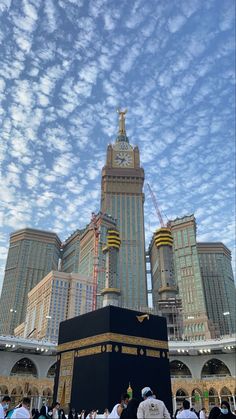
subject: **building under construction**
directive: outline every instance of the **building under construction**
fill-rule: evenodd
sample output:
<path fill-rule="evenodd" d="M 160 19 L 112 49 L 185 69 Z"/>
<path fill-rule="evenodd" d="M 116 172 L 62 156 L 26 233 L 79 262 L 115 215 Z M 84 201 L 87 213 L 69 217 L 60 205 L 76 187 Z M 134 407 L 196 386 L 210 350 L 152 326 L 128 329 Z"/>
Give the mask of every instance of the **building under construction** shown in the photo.
<path fill-rule="evenodd" d="M 116 229 L 116 221 L 109 215 L 100 212 L 97 214 L 92 214 L 92 218 L 90 223 L 87 226 L 80 238 L 80 243 L 79 262 L 78 264 L 79 268 L 78 272 L 92 279 L 93 283 L 93 300 L 92 309 L 100 308 L 102 304 L 101 290 L 105 288 L 106 259 L 103 249 L 107 242 L 107 229 Z"/>
<path fill-rule="evenodd" d="M 177 340 L 182 338 L 183 331 L 182 308 L 181 300 L 178 296 L 178 289 L 175 281 L 173 259 L 173 239 L 171 234 L 171 230 L 167 227 L 160 227 L 154 234 L 150 244 L 148 254 L 149 254 L 151 271 L 153 304 L 154 308 L 167 319 L 168 335 L 171 340 Z"/>

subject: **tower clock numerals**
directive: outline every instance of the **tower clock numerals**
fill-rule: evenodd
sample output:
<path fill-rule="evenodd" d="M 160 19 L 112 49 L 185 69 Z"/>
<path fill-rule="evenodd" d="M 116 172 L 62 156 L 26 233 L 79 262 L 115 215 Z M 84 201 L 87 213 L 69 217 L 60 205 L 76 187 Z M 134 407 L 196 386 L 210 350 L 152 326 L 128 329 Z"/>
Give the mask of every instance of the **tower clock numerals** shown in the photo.
<path fill-rule="evenodd" d="M 115 164 L 119 167 L 127 167 L 132 165 L 132 157 L 129 153 L 125 152 L 120 152 L 116 154 L 114 160 Z"/>

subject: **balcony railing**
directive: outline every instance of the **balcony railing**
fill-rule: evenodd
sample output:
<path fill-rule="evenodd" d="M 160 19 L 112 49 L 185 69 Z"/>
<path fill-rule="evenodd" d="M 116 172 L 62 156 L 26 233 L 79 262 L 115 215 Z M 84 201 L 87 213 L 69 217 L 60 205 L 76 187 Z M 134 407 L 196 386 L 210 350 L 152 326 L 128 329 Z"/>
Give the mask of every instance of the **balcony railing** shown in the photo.
<path fill-rule="evenodd" d="M 11 373 L 10 376 L 26 377 L 33 377 L 38 378 L 38 375 L 37 374 L 27 373 L 28 372 L 22 373 L 18 372 L 16 373 Z"/>
<path fill-rule="evenodd" d="M 211 375 L 202 374 L 201 378 L 205 378 L 204 379 L 206 378 L 212 380 L 214 380 L 216 378 L 220 378 L 231 377 L 231 375 L 229 374 L 209 374 Z"/>

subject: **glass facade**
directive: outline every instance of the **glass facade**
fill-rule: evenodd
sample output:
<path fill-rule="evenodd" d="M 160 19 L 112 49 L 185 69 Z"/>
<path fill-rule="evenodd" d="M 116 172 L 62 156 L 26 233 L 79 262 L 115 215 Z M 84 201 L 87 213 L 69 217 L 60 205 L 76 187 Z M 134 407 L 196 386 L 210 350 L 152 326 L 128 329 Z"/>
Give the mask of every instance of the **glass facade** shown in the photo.
<path fill-rule="evenodd" d="M 179 291 L 179 295 L 182 301 L 184 329 L 184 336 L 189 339 L 198 340 L 203 340 L 211 336 L 209 328 L 205 298 L 196 241 L 196 225 L 194 215 L 190 216 L 187 216 L 170 222 L 171 230 L 173 238 L 174 264 L 175 276 Z"/>
<path fill-rule="evenodd" d="M 79 267 L 80 245 L 80 238 L 83 233 L 84 230 L 76 230 L 62 245 L 62 256 L 61 269 L 63 272 L 67 272 L 69 273 L 73 272 L 75 273 L 79 271 Z"/>
<path fill-rule="evenodd" d="M 208 317 L 212 321 L 217 332 L 221 335 L 226 335 L 234 333 L 236 330 L 236 292 L 231 262 L 231 253 L 227 247 L 222 243 L 198 243 L 197 247 L 198 251 L 202 278 L 203 280 L 204 292 Z"/>
<path fill-rule="evenodd" d="M 120 232 L 121 244 L 118 257 L 118 277 L 120 278 L 121 292 L 121 304 L 128 307 L 147 307 L 147 301 L 146 267 L 145 259 L 144 234 L 143 193 L 135 195 L 118 193 L 120 194 L 113 193 L 111 198 L 109 211 L 117 221 L 117 226 Z M 131 185 L 129 190 L 132 190 Z"/>
<path fill-rule="evenodd" d="M 122 136 L 118 136 L 115 143 L 107 147 L 106 163 L 102 170 L 101 205 L 101 211 L 111 215 L 117 222 L 117 227 L 120 233 L 121 244 L 118 257 L 118 276 L 120 281 L 121 295 L 121 304 L 124 306 L 139 309 L 145 309 L 148 303 L 147 296 L 147 284 L 146 271 L 145 248 L 144 221 L 144 210 L 143 206 L 144 202 L 143 186 L 144 180 L 144 171 L 140 166 L 139 147 L 132 147 L 124 130 Z M 123 150 L 128 150 L 129 157 L 127 160 L 126 154 Z"/>
<path fill-rule="evenodd" d="M 6 266 L 0 305 L 0 333 L 7 334 L 13 334 L 14 328 L 24 321 L 26 310 L 28 293 L 34 286 L 38 284 L 45 275 L 52 270 L 56 270 L 58 265 L 60 250 L 60 240 L 56 234 L 32 229 L 23 229 L 11 234 L 10 240 L 10 244 Z"/>

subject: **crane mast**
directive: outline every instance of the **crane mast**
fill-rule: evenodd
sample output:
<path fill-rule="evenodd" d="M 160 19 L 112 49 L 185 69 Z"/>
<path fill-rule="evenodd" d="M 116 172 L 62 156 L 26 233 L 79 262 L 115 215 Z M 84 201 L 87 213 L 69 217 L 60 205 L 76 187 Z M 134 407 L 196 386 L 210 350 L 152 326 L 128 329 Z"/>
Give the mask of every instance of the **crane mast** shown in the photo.
<path fill-rule="evenodd" d="M 94 255 L 93 274 L 93 291 L 92 306 L 92 310 L 96 310 L 97 290 L 98 270 L 98 257 L 99 257 L 98 253 L 99 237 L 100 233 L 99 228 L 98 221 L 96 216 L 95 213 L 92 213 L 92 217 L 91 220 L 93 228 L 94 234 Z"/>
<path fill-rule="evenodd" d="M 160 211 L 158 205 L 156 198 L 153 192 L 149 183 L 147 183 L 147 186 L 149 191 L 152 198 L 153 203 L 156 211 L 156 213 L 158 217 L 159 221 L 161 225 L 161 227 L 165 227 L 165 223 L 164 222 Z"/>

